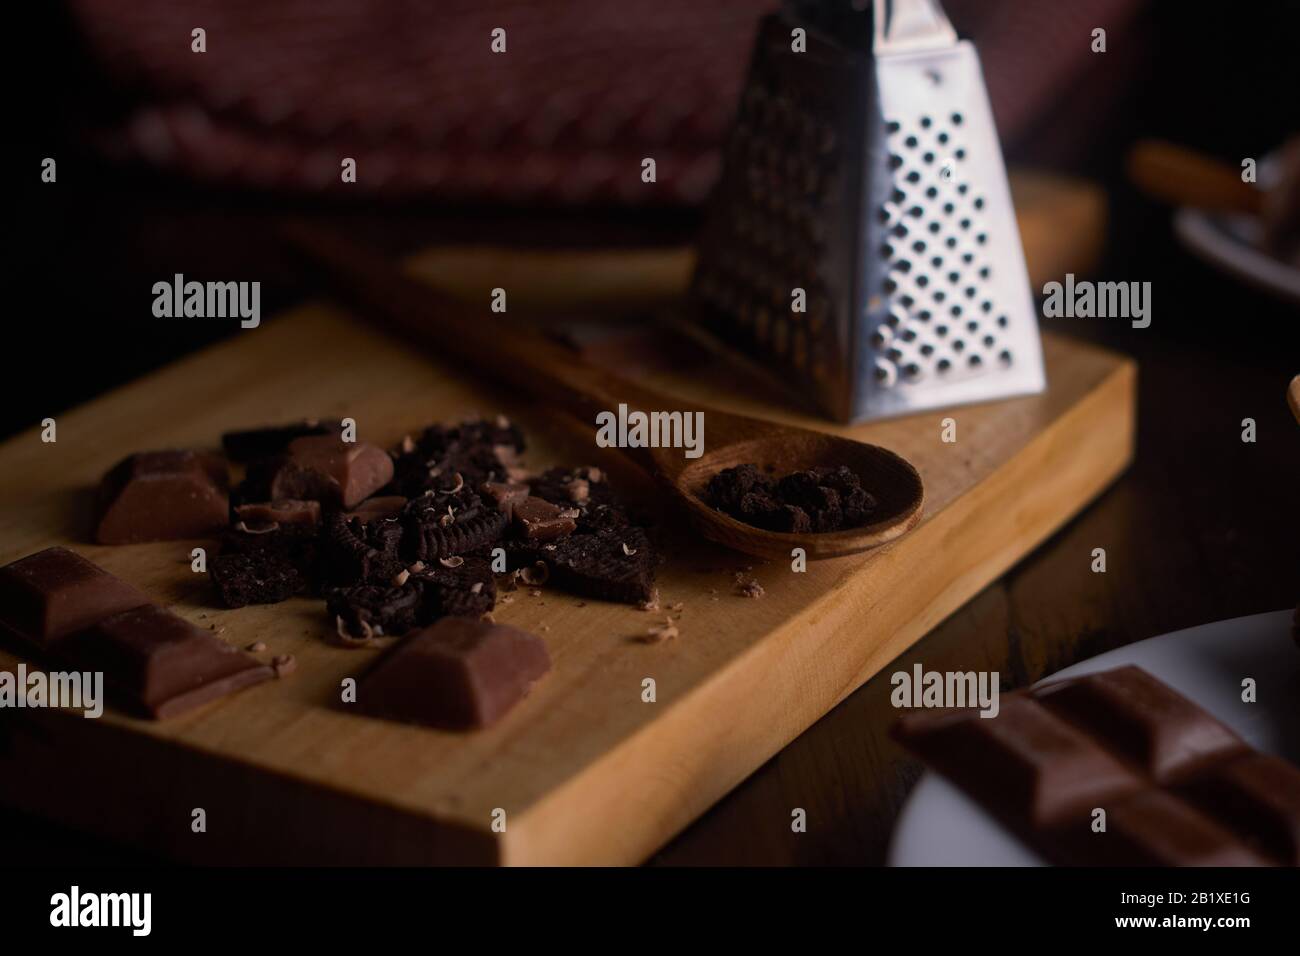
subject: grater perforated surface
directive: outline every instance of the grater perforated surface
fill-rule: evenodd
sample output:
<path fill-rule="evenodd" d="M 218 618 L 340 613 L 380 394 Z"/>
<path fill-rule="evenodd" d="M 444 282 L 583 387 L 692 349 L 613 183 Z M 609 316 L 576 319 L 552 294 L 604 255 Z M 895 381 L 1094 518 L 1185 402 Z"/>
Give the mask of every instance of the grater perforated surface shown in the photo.
<path fill-rule="evenodd" d="M 959 376 L 966 370 L 978 372 L 987 363 L 1011 364 L 1015 355 L 999 333 L 1010 323 L 991 281 L 993 269 L 989 256 L 989 225 L 984 214 L 988 201 L 968 177 L 967 152 L 962 135 L 963 115 L 956 111 L 945 114 L 886 119 L 887 143 L 894 187 L 877 211 L 888 237 L 879 252 L 888 266 L 882 289 L 894 302 L 873 334 L 872 343 L 879 351 L 874 371 L 878 380 L 892 385 L 900 378 L 918 380 L 928 375 Z"/>

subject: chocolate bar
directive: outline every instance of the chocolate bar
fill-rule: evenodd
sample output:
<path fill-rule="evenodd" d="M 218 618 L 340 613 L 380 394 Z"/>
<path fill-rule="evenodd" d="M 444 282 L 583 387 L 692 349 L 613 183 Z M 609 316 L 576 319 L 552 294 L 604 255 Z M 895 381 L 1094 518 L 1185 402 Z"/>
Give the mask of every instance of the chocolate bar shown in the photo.
<path fill-rule="evenodd" d="M 90 628 L 72 636 L 60 645 L 60 654 L 80 668 L 104 672 L 107 687 L 128 708 L 160 720 L 172 717 L 274 676 L 274 670 L 219 640 L 213 635 L 157 605 L 148 604 L 104 618 Z"/>
<path fill-rule="evenodd" d="M 997 717 L 982 718 L 976 710 L 940 710 L 911 713 L 897 721 L 894 735 L 910 750 L 973 797 L 992 814 L 1051 861 L 1076 865 L 1300 865 L 1300 768 L 1253 750 L 1228 727 L 1141 669 L 1131 666 L 1051 683 L 1004 697 Z M 1094 829 L 1095 810 L 1105 810 L 1105 830 Z"/>
<path fill-rule="evenodd" d="M 184 450 L 171 450 L 132 454 L 104 475 L 99 492 L 99 515 L 95 539 L 102 544 L 122 544 L 204 537 L 224 529 L 228 518 L 228 473 L 226 463 L 217 457 Z"/>
<path fill-rule="evenodd" d="M 393 460 L 381 448 L 365 443 L 349 443 L 330 435 L 299 437 L 290 442 L 286 456 L 278 463 L 270 480 L 269 490 L 271 499 L 297 499 L 318 501 L 325 507 L 352 508 L 389 482 L 393 475 Z"/>
<path fill-rule="evenodd" d="M 32 643 L 48 646 L 113 614 L 149 603 L 148 598 L 137 589 L 72 551 L 62 547 L 52 547 L 20 559 L 0 569 L 0 622 Z"/>
<path fill-rule="evenodd" d="M 451 729 L 477 729 L 495 722 L 526 696 L 534 683 L 550 670 L 550 659 L 543 642 L 537 636 L 511 627 L 466 618 L 448 617 L 403 639 L 381 657 L 358 685 L 357 706 L 365 713 L 409 723 Z"/>

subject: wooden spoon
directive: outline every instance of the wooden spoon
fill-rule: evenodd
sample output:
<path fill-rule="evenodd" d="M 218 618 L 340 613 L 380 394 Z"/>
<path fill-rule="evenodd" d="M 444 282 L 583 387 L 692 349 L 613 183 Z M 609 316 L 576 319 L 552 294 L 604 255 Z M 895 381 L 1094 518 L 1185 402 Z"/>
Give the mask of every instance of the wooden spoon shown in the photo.
<path fill-rule="evenodd" d="M 923 488 L 919 474 L 909 462 L 885 448 L 824 433 L 752 419 L 662 395 L 591 366 L 567 350 L 531 332 L 514 327 L 484 306 L 480 311 L 447 299 L 372 251 L 335 234 L 296 221 L 282 227 L 288 239 L 322 267 L 345 294 L 378 316 L 404 339 L 413 340 L 508 385 L 526 390 L 560 407 L 594 429 L 600 412 L 617 412 L 621 403 L 630 411 L 704 412 L 704 454 L 689 460 L 681 448 L 627 448 L 623 450 L 682 500 L 703 535 L 733 549 L 761 557 L 789 559 L 794 548 L 803 548 L 809 560 L 862 552 L 894 539 L 917 524 L 922 514 Z M 864 526 L 827 533 L 785 534 L 753 527 L 712 508 L 701 498 L 709 479 L 723 468 L 750 462 L 779 474 L 820 466 L 848 466 L 879 503 L 874 522 Z"/>
<path fill-rule="evenodd" d="M 1176 205 L 1184 205 L 1218 212 L 1237 212 L 1258 215 L 1263 211 L 1267 196 L 1266 192 L 1241 179 L 1241 171 L 1217 159 L 1188 148 L 1158 140 L 1144 140 L 1134 146 L 1128 157 L 1128 176 L 1137 186 L 1150 195 Z"/>

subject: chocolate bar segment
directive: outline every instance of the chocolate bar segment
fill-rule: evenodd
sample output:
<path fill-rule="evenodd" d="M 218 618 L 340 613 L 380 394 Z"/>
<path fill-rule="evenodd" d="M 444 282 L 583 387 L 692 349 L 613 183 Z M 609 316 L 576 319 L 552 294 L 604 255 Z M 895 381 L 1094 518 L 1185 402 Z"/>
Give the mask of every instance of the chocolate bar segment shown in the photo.
<path fill-rule="evenodd" d="M 1268 862 L 1236 838 L 1230 831 L 1164 790 L 1152 788 L 1141 791 L 1106 808 L 1106 830 L 1079 833 L 1073 845 L 1073 860 L 1082 864 L 1098 866 L 1258 866 Z"/>
<path fill-rule="evenodd" d="M 1152 866 L 1296 864 L 1300 845 L 1300 771 L 1275 757 L 1254 752 L 1225 725 L 1150 675 L 1132 666 L 1056 682 L 1003 697 L 997 717 L 983 718 L 975 710 L 919 712 L 905 716 L 895 725 L 895 735 L 910 749 L 980 802 L 988 811 L 1051 860 L 1064 864 Z"/>
<path fill-rule="evenodd" d="M 388 651 L 364 677 L 358 688 L 358 705 L 365 713 L 409 723 L 451 729 L 475 729 L 491 725 L 522 700 L 535 682 L 550 670 L 550 659 L 543 642 L 537 636 L 511 627 L 465 618 L 449 617 L 412 634 Z"/>
<path fill-rule="evenodd" d="M 272 499 L 288 498 L 319 501 L 324 507 L 351 508 L 370 496 L 390 481 L 393 475 L 393 460 L 381 448 L 365 443 L 344 441 L 331 435 L 299 437 L 289 444 L 287 454 L 275 470 L 270 481 L 269 491 Z"/>
<path fill-rule="evenodd" d="M 1285 866 L 1300 866 L 1300 769 L 1277 757 L 1257 752 L 1250 752 L 1243 756 L 1218 763 L 1196 777 L 1182 790 L 1188 800 L 1256 846 L 1274 853 Z"/>
<path fill-rule="evenodd" d="M 61 646 L 61 653 L 80 668 L 104 672 L 107 686 L 127 707 L 157 719 L 169 718 L 274 676 L 274 671 L 193 624 L 156 605 L 146 605 L 105 618 L 92 627 L 67 639 Z"/>
<path fill-rule="evenodd" d="M 136 453 L 123 460 L 104 476 L 99 490 L 99 515 L 95 539 L 102 544 L 122 544 L 204 537 L 218 532 L 226 526 L 229 508 L 227 467 L 224 461 L 213 456 L 182 450 Z"/>
<path fill-rule="evenodd" d="M 1161 784 L 1194 771 L 1198 765 L 1243 751 L 1246 744 L 1225 725 L 1141 669 L 1130 666 L 1071 680 L 1049 684 L 1031 691 L 1036 700 L 1094 736 L 1105 739 Z"/>
<path fill-rule="evenodd" d="M 53 547 L 20 559 L 0 569 L 0 620 L 9 628 L 35 644 L 47 646 L 110 615 L 149 603 L 148 598 L 140 591 L 74 552 L 62 547 Z"/>
<path fill-rule="evenodd" d="M 1139 779 L 1110 755 L 1095 746 L 1084 735 L 1028 697 L 1004 698 L 997 718 L 983 718 L 974 710 L 920 712 L 901 719 L 897 734 L 906 745 L 998 813 L 1040 828 L 1056 825 L 1140 787 Z"/>

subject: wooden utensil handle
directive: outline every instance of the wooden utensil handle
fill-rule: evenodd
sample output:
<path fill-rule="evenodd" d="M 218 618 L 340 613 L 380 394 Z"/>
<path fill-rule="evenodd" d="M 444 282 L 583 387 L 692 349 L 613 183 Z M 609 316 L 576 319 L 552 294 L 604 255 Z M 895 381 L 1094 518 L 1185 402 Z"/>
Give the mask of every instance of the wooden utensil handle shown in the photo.
<path fill-rule="evenodd" d="M 1262 210 L 1265 196 L 1263 191 L 1241 179 L 1240 171 L 1218 160 L 1184 147 L 1158 140 L 1146 140 L 1138 143 L 1129 154 L 1128 169 L 1130 179 L 1148 194 L 1172 203 L 1211 210 L 1257 214 Z"/>
<path fill-rule="evenodd" d="M 588 365 L 580 357 L 530 330 L 514 327 L 486 309 L 479 311 L 446 297 L 428 285 L 410 277 L 384 257 L 329 230 L 294 221 L 281 224 L 282 234 L 312 261 L 328 270 L 328 276 L 345 298 L 372 312 L 397 335 L 464 362 L 486 377 L 536 395 L 559 406 L 590 427 L 595 427 L 597 413 L 616 410 L 619 403 L 644 410 L 673 407 L 673 400 Z M 649 457 L 640 449 L 626 450 L 645 465 Z"/>

